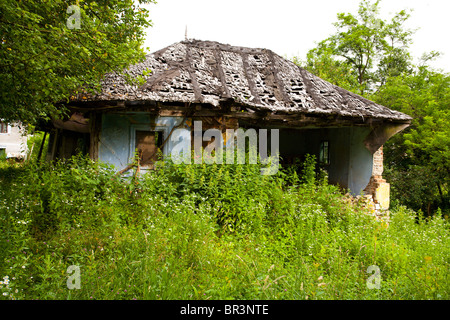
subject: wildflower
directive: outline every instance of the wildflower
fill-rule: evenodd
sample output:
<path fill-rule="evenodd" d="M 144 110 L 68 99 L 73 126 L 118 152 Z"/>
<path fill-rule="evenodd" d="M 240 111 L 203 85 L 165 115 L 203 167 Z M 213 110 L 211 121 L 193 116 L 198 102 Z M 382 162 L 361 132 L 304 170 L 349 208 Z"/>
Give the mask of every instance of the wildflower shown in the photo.
<path fill-rule="evenodd" d="M 7 296 L 8 294 L 9 293 L 5 292 L 4 291 L 3 296 Z"/>

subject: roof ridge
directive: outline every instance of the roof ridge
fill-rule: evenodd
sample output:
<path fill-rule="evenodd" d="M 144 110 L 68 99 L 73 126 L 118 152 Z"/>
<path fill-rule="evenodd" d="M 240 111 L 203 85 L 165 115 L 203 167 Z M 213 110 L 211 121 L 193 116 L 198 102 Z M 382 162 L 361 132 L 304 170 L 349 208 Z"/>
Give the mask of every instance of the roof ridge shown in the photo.
<path fill-rule="evenodd" d="M 217 49 L 221 49 L 222 51 L 241 52 L 247 53 L 268 52 L 272 52 L 273 54 L 277 54 L 270 49 L 264 48 L 258 48 L 242 46 L 237 46 L 219 42 L 218 41 L 204 40 L 195 39 L 191 38 L 192 39 L 183 40 L 177 43 L 189 44 L 190 45 L 196 47 L 208 49 L 216 48 Z"/>

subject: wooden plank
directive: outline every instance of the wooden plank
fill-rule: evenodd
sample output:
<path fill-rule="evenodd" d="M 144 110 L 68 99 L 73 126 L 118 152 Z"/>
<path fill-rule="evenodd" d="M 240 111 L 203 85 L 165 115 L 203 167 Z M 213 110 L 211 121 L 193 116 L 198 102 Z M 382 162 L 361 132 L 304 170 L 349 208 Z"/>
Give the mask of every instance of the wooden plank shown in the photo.
<path fill-rule="evenodd" d="M 178 110 L 173 110 L 163 109 L 159 111 L 159 115 L 162 116 L 178 116 L 180 117 L 185 115 L 186 113 L 186 111 Z"/>
<path fill-rule="evenodd" d="M 90 143 L 89 154 L 91 159 L 94 160 L 98 160 L 99 146 L 100 137 L 101 129 L 101 123 L 102 115 L 99 113 L 94 113 L 94 112 L 90 114 Z"/>
<path fill-rule="evenodd" d="M 57 147 L 57 145 L 59 141 L 59 129 L 57 129 L 55 130 L 55 134 L 54 136 L 52 148 L 49 161 L 54 161 L 56 157 Z"/>
<path fill-rule="evenodd" d="M 136 133 L 136 146 L 135 146 L 139 153 L 139 162 L 141 166 L 153 166 L 157 159 L 157 145 L 158 133 L 154 131 L 145 131 L 137 130 Z M 160 139 L 163 137 L 159 137 Z"/>

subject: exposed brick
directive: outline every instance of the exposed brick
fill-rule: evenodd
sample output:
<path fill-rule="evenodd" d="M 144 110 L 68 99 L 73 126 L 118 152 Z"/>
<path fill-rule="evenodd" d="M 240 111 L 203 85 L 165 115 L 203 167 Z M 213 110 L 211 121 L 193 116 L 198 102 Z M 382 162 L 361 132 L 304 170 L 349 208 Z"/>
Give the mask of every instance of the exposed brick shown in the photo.
<path fill-rule="evenodd" d="M 364 194 L 368 196 L 370 195 L 375 205 L 375 208 L 379 208 L 379 200 L 384 201 L 386 207 L 386 199 L 377 199 L 377 190 L 384 190 L 378 188 L 383 185 L 383 188 L 389 188 L 386 181 L 382 176 L 383 170 L 383 147 L 381 146 L 373 155 L 373 160 L 372 175 L 370 179 L 368 184 L 364 190 Z"/>
<path fill-rule="evenodd" d="M 377 176 L 381 176 L 383 172 L 384 168 L 383 167 L 383 146 L 381 146 L 373 155 L 373 162 L 372 175 Z"/>

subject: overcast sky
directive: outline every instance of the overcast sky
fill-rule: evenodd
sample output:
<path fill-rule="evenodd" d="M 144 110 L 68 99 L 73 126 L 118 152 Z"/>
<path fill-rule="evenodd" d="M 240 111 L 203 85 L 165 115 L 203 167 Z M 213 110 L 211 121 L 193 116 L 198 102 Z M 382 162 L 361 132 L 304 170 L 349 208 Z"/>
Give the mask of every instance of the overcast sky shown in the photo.
<path fill-rule="evenodd" d="M 185 39 L 186 25 L 188 38 L 216 41 L 232 45 L 270 49 L 280 55 L 289 58 L 295 55 L 304 60 L 308 50 L 315 47 L 315 43 L 319 42 L 333 33 L 335 29 L 332 23 L 337 21 L 337 13 L 343 12 L 357 14 L 359 0 L 158 0 L 157 4 L 149 5 L 153 27 L 149 28 L 145 45 L 153 52 Z M 407 24 L 409 28 L 418 29 L 413 37 L 414 42 L 410 49 L 417 59 L 425 52 L 441 51 L 443 55 L 431 65 L 450 73 L 450 9 L 450 0 L 382 0 L 380 6 L 382 19 L 388 20 L 397 12 L 403 9 L 414 9 Z"/>

